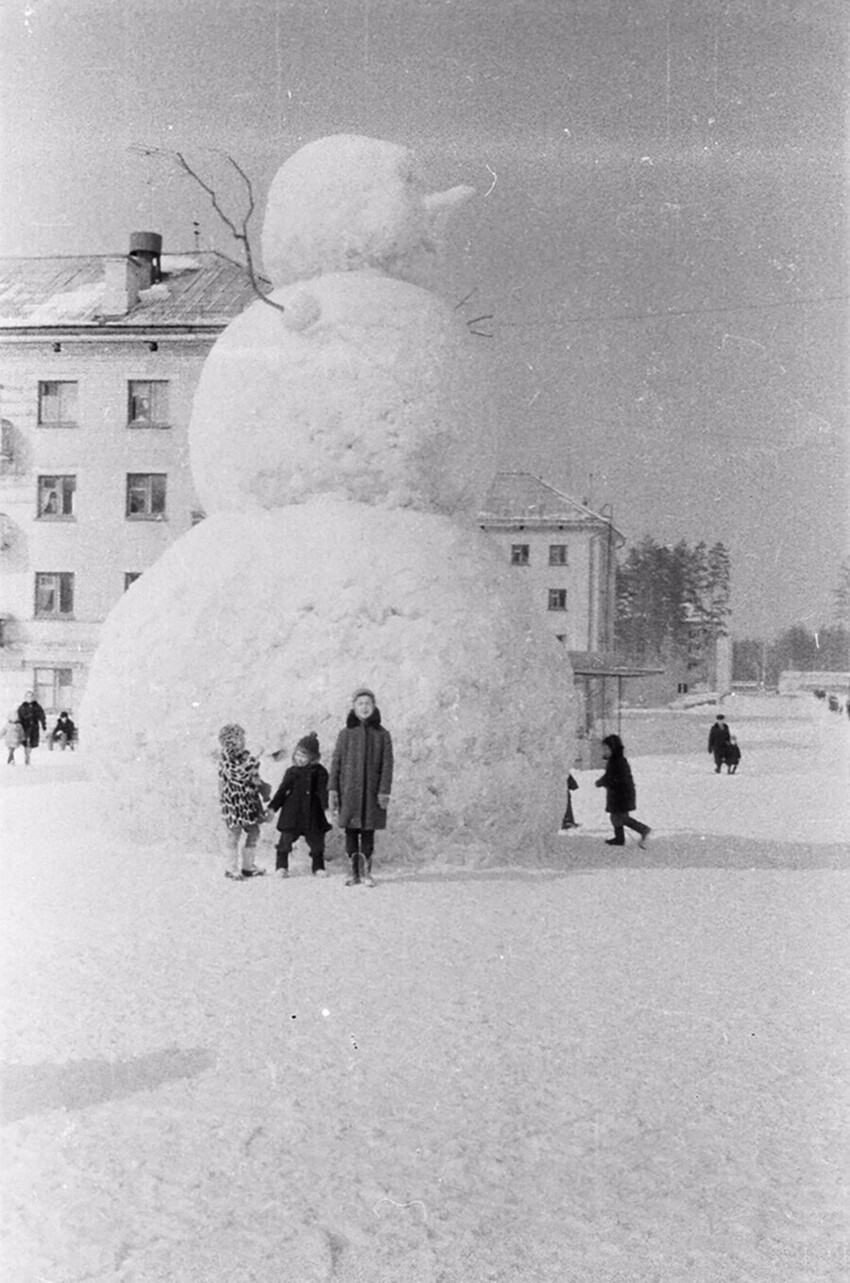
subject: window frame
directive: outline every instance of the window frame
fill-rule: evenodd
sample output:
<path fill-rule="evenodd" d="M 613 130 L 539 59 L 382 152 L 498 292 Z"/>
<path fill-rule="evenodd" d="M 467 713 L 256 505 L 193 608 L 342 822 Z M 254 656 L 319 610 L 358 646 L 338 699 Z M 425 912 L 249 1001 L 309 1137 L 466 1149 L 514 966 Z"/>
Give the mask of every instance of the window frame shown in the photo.
<path fill-rule="evenodd" d="M 34 605 L 33 618 L 40 620 L 44 619 L 67 620 L 74 618 L 75 578 L 74 572 L 50 571 L 35 571 L 34 592 Z M 56 609 L 48 610 L 40 609 L 40 594 L 47 586 L 46 581 L 53 578 L 57 581 L 53 590 L 57 604 Z M 63 597 L 70 601 L 68 609 L 62 610 Z"/>
<path fill-rule="evenodd" d="M 74 503 L 76 492 L 76 474 L 38 474 L 36 503 L 37 520 L 51 521 L 75 521 Z M 44 491 L 56 493 L 61 492 L 60 510 L 56 512 L 47 512 L 43 498 Z M 62 485 L 68 482 L 72 485 Z M 67 504 L 69 510 L 65 510 Z"/>
<path fill-rule="evenodd" d="M 548 605 L 547 610 L 555 612 L 565 612 L 567 609 L 567 590 L 563 588 L 548 588 Z"/>
<path fill-rule="evenodd" d="M 530 544 L 511 544 L 511 565 L 516 566 L 526 566 L 530 565 Z"/>
<path fill-rule="evenodd" d="M 42 705 L 46 713 L 57 714 L 63 710 L 73 713 L 73 698 L 65 699 L 60 692 L 64 690 L 73 693 L 74 683 L 74 669 L 70 666 L 54 666 L 47 664 L 33 666 L 32 689 L 38 702 Z M 39 674 L 49 673 L 53 675 L 49 682 L 40 680 Z M 51 693 L 49 698 L 43 693 L 49 685 Z M 69 679 L 63 683 L 60 674 L 67 674 Z"/>
<path fill-rule="evenodd" d="M 167 472 L 147 472 L 145 473 L 127 473 L 125 485 L 125 519 L 131 521 L 162 521 L 167 519 Z M 131 494 L 144 491 L 146 505 L 143 511 L 131 511 Z M 161 509 L 154 510 L 155 497 L 155 480 L 161 480 Z M 143 486 L 142 481 L 148 484 Z"/>
<path fill-rule="evenodd" d="M 129 379 L 127 383 L 127 428 L 134 430 L 145 429 L 166 430 L 172 427 L 170 408 L 170 379 Z M 150 389 L 148 396 L 150 407 L 150 416 L 146 418 L 133 413 L 135 402 L 141 398 L 141 392 L 134 390 L 144 386 Z M 160 413 L 163 409 L 162 405 L 157 405 L 158 397 L 155 392 L 161 388 L 161 398 L 164 402 L 164 414 Z"/>
<path fill-rule="evenodd" d="M 568 564 L 568 545 L 564 543 L 559 544 L 549 544 L 549 558 L 548 565 L 553 566 L 566 567 Z M 561 554 L 557 559 L 554 554 Z"/>
<path fill-rule="evenodd" d="M 38 380 L 37 403 L 37 426 L 52 429 L 75 428 L 79 426 L 78 412 L 79 394 L 79 380 L 57 379 Z M 54 394 L 58 404 L 59 418 L 44 418 L 44 404 L 52 395 L 45 390 L 53 386 L 58 389 L 67 388 L 73 388 L 72 407 L 73 415 L 62 414 L 68 407 L 64 406 L 61 391 Z"/>

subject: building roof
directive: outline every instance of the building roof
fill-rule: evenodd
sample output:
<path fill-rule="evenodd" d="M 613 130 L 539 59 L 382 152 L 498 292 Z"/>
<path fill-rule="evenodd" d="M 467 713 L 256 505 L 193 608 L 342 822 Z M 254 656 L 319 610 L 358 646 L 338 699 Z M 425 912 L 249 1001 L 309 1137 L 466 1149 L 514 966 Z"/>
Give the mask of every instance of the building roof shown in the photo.
<path fill-rule="evenodd" d="M 99 314 L 104 296 L 106 262 L 120 255 L 96 255 L 28 258 L 0 258 L 0 331 L 81 327 L 109 330 L 167 327 L 224 326 L 256 298 L 246 268 L 216 251 L 200 251 L 187 254 L 161 256 L 162 278 L 123 316 L 105 321 Z"/>
<path fill-rule="evenodd" d="M 595 512 L 584 503 L 578 502 L 530 473 L 521 471 L 504 471 L 496 473 L 477 518 L 481 524 L 519 524 L 546 527 L 555 524 L 607 525 L 619 540 L 624 542 L 624 536 L 614 527 L 612 517 Z"/>

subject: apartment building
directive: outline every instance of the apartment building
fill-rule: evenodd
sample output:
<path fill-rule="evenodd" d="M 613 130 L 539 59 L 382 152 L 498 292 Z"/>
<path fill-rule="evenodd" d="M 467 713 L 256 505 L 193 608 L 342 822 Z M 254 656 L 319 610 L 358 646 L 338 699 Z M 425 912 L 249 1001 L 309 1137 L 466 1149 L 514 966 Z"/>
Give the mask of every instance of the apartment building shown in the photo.
<path fill-rule="evenodd" d="M 611 512 L 595 512 L 585 503 L 574 500 L 528 472 L 506 472 L 497 473 L 478 515 L 479 526 L 502 546 L 506 560 L 528 581 L 537 612 L 544 625 L 562 641 L 570 652 L 603 652 L 613 649 L 615 594 L 616 551 L 626 540 L 614 526 Z"/>
<path fill-rule="evenodd" d="M 134 232 L 125 255 L 0 259 L 0 569 L 0 695 L 10 709 L 32 688 L 48 713 L 77 709 L 102 622 L 123 591 L 202 515 L 189 472 L 187 434 L 193 394 L 205 359 L 218 333 L 256 297 L 245 269 L 217 252 L 164 255 L 159 235 Z"/>

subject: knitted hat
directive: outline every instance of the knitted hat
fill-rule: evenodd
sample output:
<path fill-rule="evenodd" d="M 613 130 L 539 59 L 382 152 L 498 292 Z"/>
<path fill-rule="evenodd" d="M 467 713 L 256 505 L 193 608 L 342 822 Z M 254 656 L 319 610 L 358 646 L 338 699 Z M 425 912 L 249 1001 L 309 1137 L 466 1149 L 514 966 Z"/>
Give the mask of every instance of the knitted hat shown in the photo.
<path fill-rule="evenodd" d="M 320 750 L 318 737 L 316 731 L 312 731 L 297 742 L 296 751 L 301 750 L 310 755 L 312 759 L 317 760 L 320 756 Z"/>
<path fill-rule="evenodd" d="M 234 751 L 244 735 L 244 729 L 238 724 L 229 723 L 224 725 L 219 732 L 219 741 L 222 747 L 226 751 Z"/>
<path fill-rule="evenodd" d="M 369 687 L 361 686 L 355 690 L 352 696 L 352 704 L 361 696 L 368 696 L 375 704 L 376 698 L 374 693 Z"/>

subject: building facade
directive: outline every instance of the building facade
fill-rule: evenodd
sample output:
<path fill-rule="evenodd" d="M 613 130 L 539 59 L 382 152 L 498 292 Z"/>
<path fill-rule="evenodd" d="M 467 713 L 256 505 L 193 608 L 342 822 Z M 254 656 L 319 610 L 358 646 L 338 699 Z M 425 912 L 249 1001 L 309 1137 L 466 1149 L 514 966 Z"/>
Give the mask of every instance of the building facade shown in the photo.
<path fill-rule="evenodd" d="M 611 514 L 598 513 L 527 472 L 501 472 L 496 475 L 477 518 L 480 526 L 503 548 L 505 559 L 528 581 L 538 615 L 548 629 L 572 652 L 605 653 L 613 648 L 615 598 L 616 554 L 625 537 L 615 528 Z"/>
<path fill-rule="evenodd" d="M 32 688 L 48 713 L 77 710 L 103 619 L 133 581 L 202 516 L 189 472 L 187 436 L 193 395 L 204 361 L 218 333 L 256 297 L 245 269 L 215 252 L 162 256 L 159 236 L 137 232 L 126 255 L 0 260 L 0 534 L 2 578 L 0 601 L 0 690 L 9 710 Z"/>

